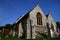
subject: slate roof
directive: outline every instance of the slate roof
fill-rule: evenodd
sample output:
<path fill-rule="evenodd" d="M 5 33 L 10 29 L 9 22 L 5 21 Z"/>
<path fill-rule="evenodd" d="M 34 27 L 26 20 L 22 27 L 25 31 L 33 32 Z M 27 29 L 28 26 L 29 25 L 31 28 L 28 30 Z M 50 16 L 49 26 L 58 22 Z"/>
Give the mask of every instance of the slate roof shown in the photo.
<path fill-rule="evenodd" d="M 29 14 L 36 6 L 34 8 L 29 11 L 29 12 L 21 16 L 17 19 L 15 23 L 17 23 L 27 16 L 29 16 Z M 46 16 L 47 18 L 49 16 L 49 12 Z M 39 5 L 39 4 L 38 3 L 38 5 Z"/>
<path fill-rule="evenodd" d="M 15 23 L 19 22 L 20 20 L 27 16 L 29 16 L 29 14 L 35 7 L 30 10 L 30 11 L 23 15 L 18 18 Z"/>

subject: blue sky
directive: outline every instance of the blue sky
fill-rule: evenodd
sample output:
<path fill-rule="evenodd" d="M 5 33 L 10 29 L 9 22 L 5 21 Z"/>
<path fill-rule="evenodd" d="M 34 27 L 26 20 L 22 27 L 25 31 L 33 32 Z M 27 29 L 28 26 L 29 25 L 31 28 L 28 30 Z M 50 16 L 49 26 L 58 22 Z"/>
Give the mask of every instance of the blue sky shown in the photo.
<path fill-rule="evenodd" d="M 0 0 L 0 26 L 2 26 L 6 24 L 12 24 L 16 21 L 19 16 L 21 16 L 26 13 L 30 10 L 35 7 L 38 2 L 41 8 L 45 14 L 49 14 L 48 13 L 50 9 L 51 14 L 55 21 L 59 21 L 60 23 L 60 0 L 37 0 L 39 1 L 35 0 Z"/>

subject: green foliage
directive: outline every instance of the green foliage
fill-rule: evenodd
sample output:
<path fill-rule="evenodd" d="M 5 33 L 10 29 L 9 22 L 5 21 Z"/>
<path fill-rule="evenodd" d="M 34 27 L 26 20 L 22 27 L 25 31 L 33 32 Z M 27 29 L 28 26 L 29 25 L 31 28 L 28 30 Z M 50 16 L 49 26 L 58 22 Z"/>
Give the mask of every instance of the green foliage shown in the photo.
<path fill-rule="evenodd" d="M 28 39 L 23 39 L 15 37 L 3 37 L 0 39 L 5 40 L 26 40 Z M 29 40 L 30 40 L 30 39 L 29 38 Z"/>
<path fill-rule="evenodd" d="M 2 30 L 4 27 L 5 26 L 0 26 L 0 30 Z"/>
<path fill-rule="evenodd" d="M 35 39 L 23 39 L 15 37 L 2 37 L 2 40 L 60 40 L 60 37 L 51 38 L 50 36 L 46 36 L 46 38 L 40 38 L 42 37 Z"/>
<path fill-rule="evenodd" d="M 58 28 L 59 27 L 60 29 L 60 22 L 56 22 Z"/>
<path fill-rule="evenodd" d="M 0 30 L 2 30 L 4 28 L 9 28 L 10 29 L 12 25 L 11 24 L 7 24 L 4 26 L 0 26 Z"/>
<path fill-rule="evenodd" d="M 11 28 L 11 24 L 7 24 L 6 23 L 5 28 Z"/>

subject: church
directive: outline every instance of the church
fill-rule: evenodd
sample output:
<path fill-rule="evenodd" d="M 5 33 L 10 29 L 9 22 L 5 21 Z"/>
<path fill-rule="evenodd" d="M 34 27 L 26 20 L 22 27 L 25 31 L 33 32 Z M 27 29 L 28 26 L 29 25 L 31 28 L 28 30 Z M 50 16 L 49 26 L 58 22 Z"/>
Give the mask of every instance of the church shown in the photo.
<path fill-rule="evenodd" d="M 24 15 L 18 18 L 14 24 L 11 26 L 13 26 L 11 30 L 10 34 L 15 37 L 15 36 L 19 38 L 22 37 L 29 39 L 32 38 L 33 39 L 38 38 L 44 35 L 51 35 L 49 36 L 53 37 L 57 36 L 58 30 L 57 29 L 57 25 L 55 21 L 51 15 L 50 12 L 46 15 L 45 15 L 43 11 L 40 7 L 39 4 L 34 7 L 34 8 Z"/>

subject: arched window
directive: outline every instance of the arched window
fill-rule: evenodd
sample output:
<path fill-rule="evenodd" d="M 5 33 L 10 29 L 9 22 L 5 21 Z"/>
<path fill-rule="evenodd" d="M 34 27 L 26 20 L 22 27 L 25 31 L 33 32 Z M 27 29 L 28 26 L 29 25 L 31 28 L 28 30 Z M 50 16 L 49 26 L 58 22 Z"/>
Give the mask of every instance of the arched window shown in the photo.
<path fill-rule="evenodd" d="M 42 16 L 38 11 L 37 16 L 37 25 L 42 25 Z"/>

